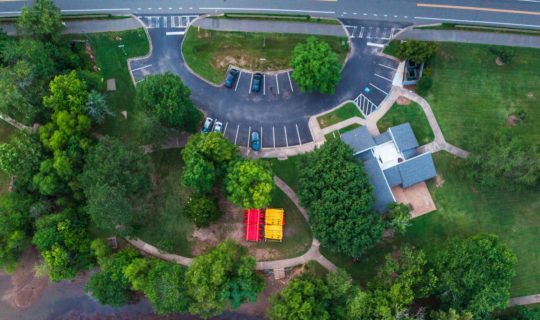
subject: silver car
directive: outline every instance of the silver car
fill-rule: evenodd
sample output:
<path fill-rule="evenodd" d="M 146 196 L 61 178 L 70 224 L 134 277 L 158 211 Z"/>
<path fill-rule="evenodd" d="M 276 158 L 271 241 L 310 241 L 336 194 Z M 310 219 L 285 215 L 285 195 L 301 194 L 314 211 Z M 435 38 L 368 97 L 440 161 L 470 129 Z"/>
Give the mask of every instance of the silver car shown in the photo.
<path fill-rule="evenodd" d="M 216 121 L 213 129 L 213 132 L 216 132 L 221 133 L 222 132 L 222 128 L 223 126 L 222 122 Z"/>

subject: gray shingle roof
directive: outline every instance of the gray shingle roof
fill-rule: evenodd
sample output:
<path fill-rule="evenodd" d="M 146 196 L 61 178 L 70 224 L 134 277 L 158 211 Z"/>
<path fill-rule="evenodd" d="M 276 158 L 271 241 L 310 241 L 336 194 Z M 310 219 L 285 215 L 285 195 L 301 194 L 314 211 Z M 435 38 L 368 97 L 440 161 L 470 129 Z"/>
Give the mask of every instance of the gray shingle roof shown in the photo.
<path fill-rule="evenodd" d="M 415 184 L 432 178 L 436 176 L 436 172 L 433 160 L 431 153 L 425 153 L 410 159 L 398 165 L 398 166 L 402 181 L 402 187 L 405 188 L 409 187 Z"/>
<path fill-rule="evenodd" d="M 375 143 L 370 133 L 368 132 L 367 127 L 363 126 L 344 133 L 341 135 L 341 139 L 353 149 L 355 154 L 375 146 Z"/>
<path fill-rule="evenodd" d="M 394 166 L 384 170 L 384 174 L 387 180 L 390 187 L 401 185 L 402 181 L 401 175 L 398 166 Z"/>
<path fill-rule="evenodd" d="M 388 205 L 395 202 L 393 195 L 385 179 L 385 177 L 375 158 L 372 158 L 364 163 L 365 169 L 370 181 L 374 188 L 374 204 L 373 209 L 379 212 L 384 214 L 388 209 Z"/>
<path fill-rule="evenodd" d="M 417 148 L 419 145 L 417 140 L 411 127 L 409 123 L 404 123 L 390 128 L 389 128 L 398 149 L 401 151 Z"/>
<path fill-rule="evenodd" d="M 374 137 L 375 144 L 379 145 L 392 140 L 392 139 L 389 133 L 387 132 L 386 132 Z"/>

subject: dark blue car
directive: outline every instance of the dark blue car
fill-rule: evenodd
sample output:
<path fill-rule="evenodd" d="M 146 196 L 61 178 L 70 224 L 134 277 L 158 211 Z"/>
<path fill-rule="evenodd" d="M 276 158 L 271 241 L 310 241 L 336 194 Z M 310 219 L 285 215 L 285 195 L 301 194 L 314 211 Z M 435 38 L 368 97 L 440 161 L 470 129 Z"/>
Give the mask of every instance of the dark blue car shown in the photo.
<path fill-rule="evenodd" d="M 255 73 L 253 77 L 252 87 L 251 90 L 256 93 L 260 91 L 262 84 L 263 79 L 263 75 L 260 73 Z"/>
<path fill-rule="evenodd" d="M 251 134 L 251 148 L 255 151 L 260 151 L 261 146 L 260 143 L 260 135 L 258 131 L 253 131 Z"/>
<path fill-rule="evenodd" d="M 228 74 L 225 81 L 225 86 L 228 88 L 232 88 L 239 73 L 240 72 L 236 69 L 231 69 Z"/>

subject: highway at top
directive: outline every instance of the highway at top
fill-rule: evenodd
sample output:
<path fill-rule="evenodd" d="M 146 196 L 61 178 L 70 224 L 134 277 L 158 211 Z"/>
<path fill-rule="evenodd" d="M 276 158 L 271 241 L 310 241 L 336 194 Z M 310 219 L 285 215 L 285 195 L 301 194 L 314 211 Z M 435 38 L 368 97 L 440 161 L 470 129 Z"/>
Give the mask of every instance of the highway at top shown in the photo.
<path fill-rule="evenodd" d="M 120 14 L 125 13 L 150 14 L 201 13 L 238 12 L 258 12 L 292 14 L 310 14 L 316 16 L 329 16 L 350 19 L 370 19 L 382 21 L 395 21 L 422 24 L 445 22 L 466 23 L 473 23 L 521 28 L 531 28 L 540 29 L 540 0 L 402 0 L 239 0 L 106 0 L 58 0 L 54 2 L 66 13 L 107 12 Z M 0 0 L 0 15 L 16 15 L 24 5 L 29 5 L 32 1 Z"/>

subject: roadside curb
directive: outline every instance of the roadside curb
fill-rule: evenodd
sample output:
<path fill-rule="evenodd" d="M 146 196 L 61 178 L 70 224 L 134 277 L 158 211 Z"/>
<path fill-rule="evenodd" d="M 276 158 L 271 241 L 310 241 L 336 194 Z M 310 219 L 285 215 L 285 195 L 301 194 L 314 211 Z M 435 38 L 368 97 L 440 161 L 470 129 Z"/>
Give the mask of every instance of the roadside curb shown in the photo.
<path fill-rule="evenodd" d="M 153 46 L 150 35 L 147 29 L 142 21 L 138 17 L 133 14 L 131 16 L 137 21 L 140 23 L 147 37 L 147 40 L 149 44 L 149 51 L 146 55 L 138 57 L 130 58 L 127 59 L 127 63 L 129 72 L 134 86 L 136 87 L 137 82 L 136 81 L 131 68 L 131 62 L 137 61 L 140 60 L 147 59 L 152 56 L 153 52 Z"/>

